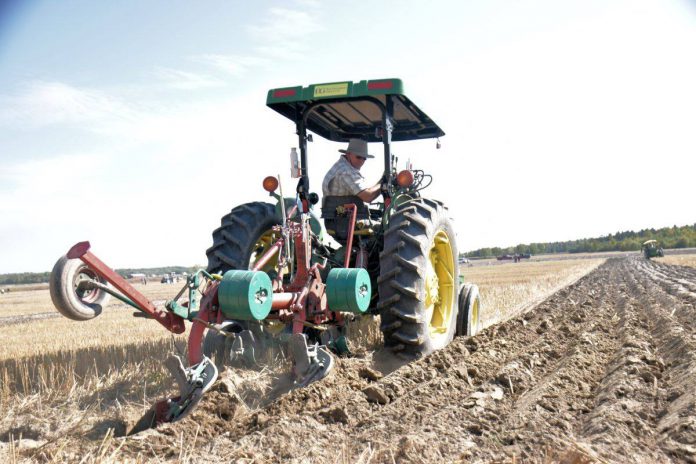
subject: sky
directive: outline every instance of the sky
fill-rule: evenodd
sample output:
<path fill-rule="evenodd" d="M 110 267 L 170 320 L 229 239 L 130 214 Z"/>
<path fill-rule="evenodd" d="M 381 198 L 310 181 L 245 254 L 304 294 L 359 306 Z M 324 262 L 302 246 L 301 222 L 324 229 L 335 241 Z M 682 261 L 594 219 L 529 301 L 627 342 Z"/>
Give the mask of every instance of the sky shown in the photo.
<path fill-rule="evenodd" d="M 694 176 L 696 169 L 696 3 L 692 0 L 470 1 L 204 1 L 165 0 L 102 2 L 86 0 L 1 0 L 0 5 L 0 273 L 47 271 L 77 241 L 90 240 L 94 253 L 114 268 L 206 264 L 205 251 L 212 243 L 211 233 L 230 209 L 245 202 L 270 200 L 260 184 L 266 175 L 279 175 L 287 193 L 295 188 L 289 177 L 289 151 L 298 145 L 293 123 L 264 106 L 270 88 L 319 83 L 396 77 L 403 80 L 406 94 L 446 132 L 439 150 L 433 140 L 394 143 L 393 152 L 435 178 L 423 195 L 446 202 L 454 220 L 459 250 L 594 237 L 620 231 L 696 223 Z M 345 146 L 315 137 L 309 148 L 310 189 L 320 193 L 322 177 Z M 367 181 L 378 181 L 382 162 L 372 160 L 363 169 Z"/>

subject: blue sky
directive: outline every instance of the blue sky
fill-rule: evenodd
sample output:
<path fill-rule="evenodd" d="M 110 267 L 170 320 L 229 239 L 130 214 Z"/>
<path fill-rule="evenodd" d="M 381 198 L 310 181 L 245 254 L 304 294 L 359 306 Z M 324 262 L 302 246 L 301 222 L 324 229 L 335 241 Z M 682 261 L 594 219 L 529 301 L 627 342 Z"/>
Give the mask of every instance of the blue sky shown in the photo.
<path fill-rule="evenodd" d="M 436 177 L 426 195 L 446 201 L 456 222 L 460 250 L 596 236 L 618 231 L 696 222 L 693 205 L 696 144 L 696 59 L 696 5 L 684 0 L 539 1 L 321 2 L 312 0 L 243 2 L 229 1 L 5 1 L 0 8 L 0 272 L 45 271 L 75 242 L 90 239 L 94 252 L 113 267 L 206 264 L 204 253 L 221 216 L 238 203 L 265 199 L 260 180 L 272 173 L 288 180 L 288 150 L 297 144 L 292 124 L 265 107 L 266 90 L 273 87 L 399 76 L 404 80 L 407 94 L 447 132 L 438 151 L 433 141 L 395 144 L 396 154 Z M 311 189 L 320 190 L 321 178 L 343 146 L 316 139 L 310 147 Z M 379 179 L 379 162 L 365 167 L 369 180 Z"/>

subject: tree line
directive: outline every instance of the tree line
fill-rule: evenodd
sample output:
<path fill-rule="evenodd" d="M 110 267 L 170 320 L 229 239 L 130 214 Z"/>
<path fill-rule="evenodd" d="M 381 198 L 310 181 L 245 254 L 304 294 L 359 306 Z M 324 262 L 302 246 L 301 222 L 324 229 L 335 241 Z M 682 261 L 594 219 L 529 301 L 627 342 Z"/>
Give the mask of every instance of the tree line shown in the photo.
<path fill-rule="evenodd" d="M 116 273 L 127 279 L 130 275 L 140 273 L 148 275 L 146 276 L 168 274 L 174 272 L 178 274 L 185 272 L 189 273 L 196 272 L 200 267 L 169 266 L 167 267 L 145 268 L 134 268 L 116 269 Z M 34 273 L 27 272 L 23 273 L 16 273 L 0 274 L 0 285 L 34 284 L 39 283 L 45 283 L 49 281 L 50 276 L 50 272 L 46 272 Z"/>
<path fill-rule="evenodd" d="M 631 231 L 619 232 L 600 237 L 560 242 L 521 244 L 505 248 L 498 247 L 484 248 L 464 253 L 466 257 L 488 258 L 508 254 L 530 254 L 535 255 L 549 253 L 573 253 L 623 251 L 638 251 L 645 240 L 656 239 L 663 248 L 687 248 L 696 247 L 696 223 L 692 225 L 667 227 L 658 229 L 643 229 L 637 232 Z"/>

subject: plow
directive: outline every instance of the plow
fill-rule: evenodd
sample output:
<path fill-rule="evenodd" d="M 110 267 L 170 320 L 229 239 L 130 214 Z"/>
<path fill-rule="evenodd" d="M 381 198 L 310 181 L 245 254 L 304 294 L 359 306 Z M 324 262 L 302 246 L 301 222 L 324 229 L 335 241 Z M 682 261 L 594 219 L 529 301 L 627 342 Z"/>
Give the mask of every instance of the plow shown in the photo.
<path fill-rule="evenodd" d="M 252 367 L 271 339 L 282 344 L 292 362 L 293 387 L 300 388 L 327 377 L 335 365 L 334 357 L 350 354 L 346 325 L 354 317 L 379 317 L 385 351 L 407 360 L 416 359 L 446 346 L 456 335 L 473 336 L 479 331 L 481 302 L 476 285 L 465 283 L 459 271 L 455 230 L 444 203 L 421 196 L 433 177 L 409 164 L 397 170 L 398 158 L 392 151 L 392 142 L 436 138 L 445 133 L 405 95 L 399 78 L 270 89 L 266 105 L 294 122 L 300 151 L 291 150 L 291 177 L 298 180 L 293 197 L 283 197 L 280 176 L 263 178 L 262 187 L 275 202 L 251 202 L 232 208 L 213 232 L 213 245 L 206 251 L 208 266 L 189 275 L 183 288 L 160 308 L 92 253 L 89 241 L 77 243 L 57 262 L 51 274 L 50 291 L 54 305 L 62 315 L 80 322 L 100 315 L 111 296 L 136 309 L 134 316 L 155 321 L 174 334 L 183 334 L 190 323 L 186 353 L 163 361 L 177 384 L 178 394 L 156 403 L 134 431 L 180 420 L 189 414 L 215 382 L 221 369 L 230 364 Z M 318 213 L 319 196 L 310 190 L 308 170 L 308 147 L 313 133 L 336 143 L 356 138 L 383 145 L 384 169 L 380 183 L 381 203 L 367 206 L 358 196 L 324 196 Z"/>

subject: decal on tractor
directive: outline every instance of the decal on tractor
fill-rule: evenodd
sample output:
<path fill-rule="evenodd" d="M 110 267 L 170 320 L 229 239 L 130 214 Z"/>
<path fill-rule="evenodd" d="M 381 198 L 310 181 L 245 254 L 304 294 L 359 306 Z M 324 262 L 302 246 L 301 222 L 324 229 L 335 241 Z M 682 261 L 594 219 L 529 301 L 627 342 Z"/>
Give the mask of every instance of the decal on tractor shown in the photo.
<path fill-rule="evenodd" d="M 328 84 L 318 85 L 314 87 L 314 92 L 313 96 L 316 98 L 330 97 L 343 96 L 348 94 L 348 83 L 338 83 L 336 84 Z"/>

